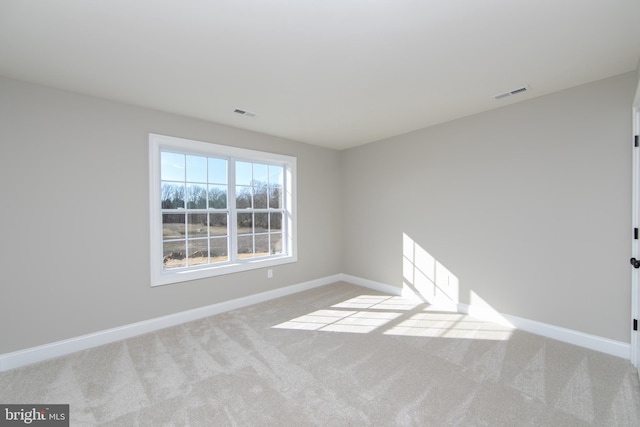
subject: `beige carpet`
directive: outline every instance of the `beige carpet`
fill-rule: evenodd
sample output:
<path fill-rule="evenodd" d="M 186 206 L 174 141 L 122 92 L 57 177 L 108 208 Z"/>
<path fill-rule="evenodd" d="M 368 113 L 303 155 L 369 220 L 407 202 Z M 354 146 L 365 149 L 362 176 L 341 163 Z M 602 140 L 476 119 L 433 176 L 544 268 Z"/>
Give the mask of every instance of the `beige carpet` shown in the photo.
<path fill-rule="evenodd" d="M 456 314 L 431 310 L 427 307 L 343 283 L 339 283 L 23 368 L 0 373 L 0 403 L 70 403 L 71 425 L 156 426 L 168 425 L 217 426 L 468 426 L 640 426 L 640 385 L 637 374 L 628 361 Z"/>

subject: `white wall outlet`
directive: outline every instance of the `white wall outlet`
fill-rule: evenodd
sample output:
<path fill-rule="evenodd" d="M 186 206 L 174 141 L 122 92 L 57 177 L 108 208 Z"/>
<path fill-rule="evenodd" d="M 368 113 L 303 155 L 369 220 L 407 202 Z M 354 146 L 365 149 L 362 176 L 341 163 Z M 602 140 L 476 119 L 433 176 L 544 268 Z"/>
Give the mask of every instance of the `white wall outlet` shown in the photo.
<path fill-rule="evenodd" d="M 269 279 L 273 278 L 273 271 L 272 269 L 268 269 L 267 272 L 267 278 Z"/>

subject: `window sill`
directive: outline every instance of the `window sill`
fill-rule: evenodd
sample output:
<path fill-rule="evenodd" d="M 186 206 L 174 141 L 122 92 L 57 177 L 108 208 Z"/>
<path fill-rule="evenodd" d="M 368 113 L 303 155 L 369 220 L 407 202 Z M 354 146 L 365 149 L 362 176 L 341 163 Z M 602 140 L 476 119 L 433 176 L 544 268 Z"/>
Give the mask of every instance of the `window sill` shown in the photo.
<path fill-rule="evenodd" d="M 194 269 L 179 269 L 163 271 L 154 277 L 152 277 L 152 287 L 208 278 L 258 269 L 297 262 L 297 257 L 286 255 L 266 258 L 251 259 L 215 266 L 210 266 Z"/>

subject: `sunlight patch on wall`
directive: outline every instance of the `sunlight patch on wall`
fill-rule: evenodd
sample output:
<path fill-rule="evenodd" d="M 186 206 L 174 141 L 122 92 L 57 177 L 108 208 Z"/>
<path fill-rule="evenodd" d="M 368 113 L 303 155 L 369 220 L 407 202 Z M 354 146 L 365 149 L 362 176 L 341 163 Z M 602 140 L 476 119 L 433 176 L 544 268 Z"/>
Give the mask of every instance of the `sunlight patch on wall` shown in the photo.
<path fill-rule="evenodd" d="M 469 315 L 510 327 L 515 326 L 475 292 L 471 289 L 470 294 L 470 304 L 467 311 Z"/>
<path fill-rule="evenodd" d="M 403 233 L 403 283 L 402 296 L 408 298 L 416 298 L 431 304 L 457 304 L 459 300 L 459 280 L 455 275 L 437 260 L 432 255 L 405 233 Z"/>

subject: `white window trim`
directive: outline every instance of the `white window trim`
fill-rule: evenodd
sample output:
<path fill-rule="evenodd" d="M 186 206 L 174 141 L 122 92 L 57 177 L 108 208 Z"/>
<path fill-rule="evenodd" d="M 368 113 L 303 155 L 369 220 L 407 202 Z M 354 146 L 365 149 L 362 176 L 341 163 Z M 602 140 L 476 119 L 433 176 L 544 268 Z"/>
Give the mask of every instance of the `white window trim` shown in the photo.
<path fill-rule="evenodd" d="M 296 157 L 179 138 L 155 134 L 149 134 L 150 250 L 151 287 L 217 276 L 297 262 Z M 286 254 L 252 259 L 244 259 L 217 265 L 207 265 L 184 269 L 166 270 L 163 267 L 162 229 L 160 177 L 160 153 L 163 148 L 189 154 L 204 155 L 256 162 L 277 163 L 285 165 L 284 178 L 285 206 L 285 240 Z M 235 234 L 235 216 L 230 214 L 230 240 Z M 228 173 L 231 178 L 229 186 L 236 184 L 234 174 Z M 229 244 L 232 249 L 235 244 Z"/>

